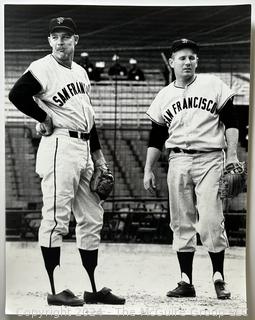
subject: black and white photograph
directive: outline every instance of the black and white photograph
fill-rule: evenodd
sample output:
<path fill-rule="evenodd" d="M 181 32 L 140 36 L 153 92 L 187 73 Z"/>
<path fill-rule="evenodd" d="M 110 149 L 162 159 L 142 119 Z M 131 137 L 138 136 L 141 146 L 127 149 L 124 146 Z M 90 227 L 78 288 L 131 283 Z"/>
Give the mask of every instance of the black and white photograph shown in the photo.
<path fill-rule="evenodd" d="M 5 314 L 24 316 L 84 316 L 101 315 L 134 316 L 247 316 L 247 233 L 249 181 L 251 62 L 251 4 L 236 4 L 181 6 L 175 3 L 167 5 L 107 5 L 64 3 L 40 4 L 15 2 L 4 3 L 4 49 L 5 195 Z"/>

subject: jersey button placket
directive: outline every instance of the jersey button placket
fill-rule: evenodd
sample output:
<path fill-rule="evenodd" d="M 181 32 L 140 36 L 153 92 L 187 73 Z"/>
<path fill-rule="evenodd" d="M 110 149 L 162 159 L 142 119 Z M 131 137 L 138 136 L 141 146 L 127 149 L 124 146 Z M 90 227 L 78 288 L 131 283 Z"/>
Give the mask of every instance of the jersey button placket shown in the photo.
<path fill-rule="evenodd" d="M 183 111 L 182 118 L 180 124 L 181 126 L 185 128 L 186 134 L 185 133 L 186 141 L 185 139 L 184 143 L 186 146 L 186 148 L 188 148 L 190 147 L 190 143 L 188 139 L 189 135 L 189 122 L 187 110 Z M 182 97 L 184 99 L 186 99 L 188 91 L 188 85 L 187 85 L 183 88 Z"/>

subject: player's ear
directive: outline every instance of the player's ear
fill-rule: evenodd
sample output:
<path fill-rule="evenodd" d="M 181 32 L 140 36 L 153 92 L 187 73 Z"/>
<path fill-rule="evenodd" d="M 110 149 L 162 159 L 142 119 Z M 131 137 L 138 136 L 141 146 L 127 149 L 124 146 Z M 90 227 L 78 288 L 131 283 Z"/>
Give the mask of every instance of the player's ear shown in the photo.
<path fill-rule="evenodd" d="M 77 45 L 79 40 L 79 35 L 74 34 L 76 35 L 74 35 L 75 45 Z"/>
<path fill-rule="evenodd" d="M 52 47 L 51 41 L 51 37 L 49 35 L 48 38 L 48 42 L 51 47 Z"/>
<path fill-rule="evenodd" d="M 173 58 L 169 58 L 168 62 L 169 60 L 169 63 L 170 67 L 173 68 Z"/>
<path fill-rule="evenodd" d="M 197 57 L 196 57 L 196 68 L 198 65 L 199 58 Z"/>

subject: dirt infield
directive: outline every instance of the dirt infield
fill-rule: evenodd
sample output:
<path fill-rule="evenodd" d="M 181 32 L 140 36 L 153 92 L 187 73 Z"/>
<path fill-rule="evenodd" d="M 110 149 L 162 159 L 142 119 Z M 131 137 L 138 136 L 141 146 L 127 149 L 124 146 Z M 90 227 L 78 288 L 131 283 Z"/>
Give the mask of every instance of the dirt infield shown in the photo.
<path fill-rule="evenodd" d="M 6 242 L 6 313 L 21 315 L 49 315 L 56 317 L 64 315 L 146 315 L 227 315 L 242 316 L 247 314 L 245 276 L 245 248 L 233 247 L 226 251 L 225 270 L 225 277 L 232 295 L 232 299 L 223 301 L 217 300 L 211 278 L 212 267 L 207 252 L 199 246 L 194 259 L 194 273 L 193 280 L 197 294 L 197 298 L 179 299 L 166 297 L 166 292 L 174 288 L 179 280 L 179 269 L 175 254 L 170 246 L 166 245 L 140 244 L 101 244 L 99 254 L 99 264 L 96 270 L 96 277 L 99 289 L 105 286 L 111 288 L 113 292 L 126 297 L 126 304 L 122 306 L 96 305 L 85 305 L 81 307 L 53 307 L 47 305 L 46 296 L 49 289 L 47 275 L 43 265 L 40 249 L 37 243 L 13 242 Z M 91 291 L 90 284 L 86 274 L 81 264 L 80 257 L 75 244 L 68 242 L 63 245 L 61 257 L 61 271 L 57 286 L 57 291 L 61 291 L 66 288 L 70 289 L 76 294 L 82 297 L 84 290 Z"/>

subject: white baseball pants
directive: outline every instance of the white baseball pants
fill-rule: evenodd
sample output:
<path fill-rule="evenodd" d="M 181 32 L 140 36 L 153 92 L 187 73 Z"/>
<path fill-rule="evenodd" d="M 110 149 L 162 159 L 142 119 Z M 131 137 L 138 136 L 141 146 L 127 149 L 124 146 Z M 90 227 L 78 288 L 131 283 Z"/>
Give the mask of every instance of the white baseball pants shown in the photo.
<path fill-rule="evenodd" d="M 42 179 L 41 185 L 43 196 L 42 221 L 39 230 L 39 245 L 46 247 L 59 247 L 62 243 L 62 237 L 68 233 L 69 229 L 69 225 L 71 210 L 73 213 L 77 222 L 76 229 L 76 240 L 78 248 L 86 250 L 94 250 L 98 249 L 100 238 L 100 234 L 103 223 L 103 210 L 98 196 L 90 191 L 89 185 L 93 172 L 94 168 L 90 153 L 89 145 L 89 141 L 82 140 L 77 138 L 71 138 L 66 129 L 57 129 L 50 137 L 42 137 L 37 154 L 36 171 Z"/>
<path fill-rule="evenodd" d="M 202 244 L 211 252 L 220 252 L 229 246 L 225 230 L 222 204 L 222 200 L 218 197 L 219 180 L 223 170 L 223 151 L 215 151 L 213 152 L 191 154 L 171 152 L 169 158 L 169 165 L 167 181 L 168 181 L 170 208 L 170 226 L 173 232 L 173 249 L 177 251 L 195 251 L 196 247 L 196 233 L 199 233 Z"/>

